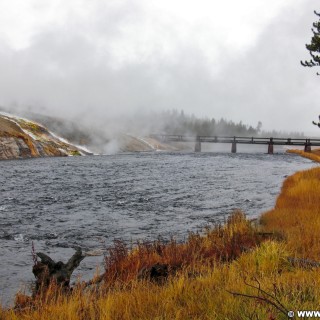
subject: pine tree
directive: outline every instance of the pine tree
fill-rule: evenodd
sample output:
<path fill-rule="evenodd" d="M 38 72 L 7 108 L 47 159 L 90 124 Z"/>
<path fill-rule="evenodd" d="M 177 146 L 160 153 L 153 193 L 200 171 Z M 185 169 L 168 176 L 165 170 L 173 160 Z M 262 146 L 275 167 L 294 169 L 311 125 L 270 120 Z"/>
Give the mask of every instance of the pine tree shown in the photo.
<path fill-rule="evenodd" d="M 306 44 L 306 48 L 309 52 L 311 56 L 312 59 L 308 61 L 301 61 L 302 66 L 307 67 L 311 67 L 320 66 L 320 54 L 319 56 L 320 50 L 320 20 L 318 21 L 313 23 L 313 29 L 312 27 L 313 36 L 310 44 Z M 319 17 L 320 17 L 320 13 L 317 13 L 315 10 L 314 13 Z M 319 75 L 319 73 L 316 74 Z"/>

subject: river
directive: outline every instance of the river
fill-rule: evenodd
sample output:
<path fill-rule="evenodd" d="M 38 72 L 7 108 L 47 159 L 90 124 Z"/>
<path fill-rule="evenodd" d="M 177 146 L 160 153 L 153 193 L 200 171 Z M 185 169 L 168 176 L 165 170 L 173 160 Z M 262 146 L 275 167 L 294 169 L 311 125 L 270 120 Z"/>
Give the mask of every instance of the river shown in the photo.
<path fill-rule="evenodd" d="M 153 152 L 98 156 L 57 158 L 44 158 L 24 160 L 4 161 L 0 162 L 0 188 L 1 192 L 0 207 L 0 301 L 6 305 L 12 303 L 14 294 L 21 288 L 28 287 L 33 279 L 31 247 L 33 242 L 36 250 L 47 253 L 56 260 L 66 261 L 73 253 L 76 246 L 82 247 L 84 251 L 100 249 L 104 250 L 117 237 L 132 243 L 138 239 L 156 239 L 159 235 L 165 238 L 176 237 L 179 241 L 185 239 L 189 231 L 199 231 L 205 226 L 224 221 L 234 209 L 239 208 L 252 218 L 273 207 L 284 178 L 299 170 L 310 168 L 314 165 L 311 161 L 297 156 L 281 153 L 270 155 L 262 153 L 175 153 Z M 103 256 L 85 258 L 73 277 L 89 278 L 94 274 L 96 266 L 102 264 Z"/>

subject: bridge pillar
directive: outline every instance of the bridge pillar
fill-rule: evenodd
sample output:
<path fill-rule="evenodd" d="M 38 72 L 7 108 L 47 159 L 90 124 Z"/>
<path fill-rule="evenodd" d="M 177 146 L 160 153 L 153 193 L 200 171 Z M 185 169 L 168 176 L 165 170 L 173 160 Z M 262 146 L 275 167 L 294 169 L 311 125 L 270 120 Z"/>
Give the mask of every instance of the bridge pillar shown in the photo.
<path fill-rule="evenodd" d="M 270 141 L 268 145 L 268 154 L 273 154 L 274 152 L 274 147 L 273 138 L 270 138 Z"/>
<path fill-rule="evenodd" d="M 310 139 L 306 139 L 306 142 L 304 148 L 304 152 L 311 152 L 311 146 Z"/>
<path fill-rule="evenodd" d="M 201 152 L 201 142 L 200 141 L 196 141 L 195 146 L 195 152 Z"/>
<path fill-rule="evenodd" d="M 236 153 L 237 151 L 237 145 L 235 141 L 232 142 L 231 151 L 232 153 Z"/>

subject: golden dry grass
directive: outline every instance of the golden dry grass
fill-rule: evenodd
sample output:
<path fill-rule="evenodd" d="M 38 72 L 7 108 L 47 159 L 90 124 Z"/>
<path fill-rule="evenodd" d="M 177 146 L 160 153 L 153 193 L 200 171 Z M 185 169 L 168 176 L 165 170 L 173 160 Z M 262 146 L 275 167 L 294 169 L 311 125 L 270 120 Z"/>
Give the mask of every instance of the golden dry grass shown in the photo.
<path fill-rule="evenodd" d="M 320 278 L 318 270 L 305 270 L 292 267 L 288 262 L 287 258 L 289 254 L 284 244 L 272 241 L 267 241 L 258 248 L 248 253 L 242 254 L 240 258 L 227 264 L 217 264 L 213 266 L 203 268 L 202 274 L 196 277 L 190 277 L 187 272 L 182 272 L 179 276 L 169 279 L 167 283 L 163 285 L 137 280 L 130 281 L 126 286 L 120 285 L 108 290 L 83 290 L 80 286 L 70 295 L 58 293 L 56 289 L 50 290 L 44 298 L 36 300 L 32 305 L 22 310 L 0 310 L 0 318 L 4 320 L 11 319 L 41 320 L 46 319 L 58 320 L 117 319 L 121 320 L 144 319 L 287 319 L 285 314 L 262 298 L 266 296 L 258 290 L 258 286 L 271 296 L 270 301 L 278 301 L 275 305 L 282 306 L 284 310 L 315 309 L 320 301 Z M 234 293 L 254 296 L 256 298 L 248 298 L 231 294 Z"/>
<path fill-rule="evenodd" d="M 318 167 L 305 171 L 299 172 L 289 178 L 284 182 L 281 193 L 278 198 L 274 209 L 262 215 L 261 222 L 267 231 L 275 231 L 283 234 L 289 249 L 293 251 L 295 255 L 304 258 L 308 258 L 320 260 L 320 196 L 320 168 Z"/>
<path fill-rule="evenodd" d="M 291 150 L 287 150 L 287 153 L 290 153 L 297 154 L 303 157 L 307 158 L 316 162 L 320 162 L 320 149 L 315 149 L 310 152 L 304 152 L 303 150 L 293 149 Z"/>

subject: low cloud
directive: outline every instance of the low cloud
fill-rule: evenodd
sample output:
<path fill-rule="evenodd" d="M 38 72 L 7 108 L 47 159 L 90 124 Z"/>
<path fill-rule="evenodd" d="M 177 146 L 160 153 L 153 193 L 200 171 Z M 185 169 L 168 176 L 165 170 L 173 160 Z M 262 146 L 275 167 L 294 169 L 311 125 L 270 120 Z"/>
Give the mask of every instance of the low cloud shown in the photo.
<path fill-rule="evenodd" d="M 203 26 L 187 28 L 189 21 L 175 25 L 171 15 L 150 21 L 145 17 L 150 8 L 123 0 L 119 5 L 112 1 L 108 7 L 93 5 L 90 14 L 82 13 L 82 19 L 75 19 L 67 9 L 65 16 L 69 18 L 68 24 L 47 25 L 33 35 L 28 46 L 17 50 L 4 43 L 0 44 L 0 105 L 13 109 L 18 107 L 83 122 L 91 126 L 103 127 L 107 131 L 135 130 L 133 122 L 139 122 L 138 129 L 149 127 L 135 119 L 143 119 L 143 115 L 157 111 L 174 109 L 183 110 L 188 114 L 219 119 L 223 117 L 237 122 L 241 120 L 254 126 L 261 120 L 265 129 L 296 131 L 313 130 L 310 123 L 319 112 L 317 104 L 319 100 L 318 80 L 315 75 L 315 71 L 303 69 L 298 62 L 309 55 L 303 46 L 311 37 L 310 26 L 316 18 L 313 14 L 314 4 L 311 0 L 297 3 L 293 10 L 289 5 L 277 16 L 274 12 L 259 33 L 252 33 L 252 42 L 244 41 L 244 48 L 238 42 L 233 50 L 231 38 L 219 40 L 216 33 L 212 38 L 213 44 L 205 46 L 203 41 L 210 39 Z M 139 36 L 130 40 L 130 35 L 134 36 L 133 32 L 140 32 Z M 234 42 L 237 37 L 237 25 L 234 29 Z M 159 36 L 151 42 L 150 37 L 155 36 L 157 31 Z"/>

